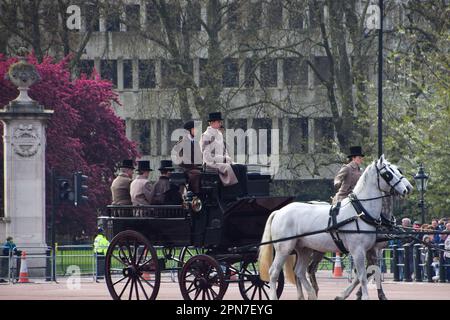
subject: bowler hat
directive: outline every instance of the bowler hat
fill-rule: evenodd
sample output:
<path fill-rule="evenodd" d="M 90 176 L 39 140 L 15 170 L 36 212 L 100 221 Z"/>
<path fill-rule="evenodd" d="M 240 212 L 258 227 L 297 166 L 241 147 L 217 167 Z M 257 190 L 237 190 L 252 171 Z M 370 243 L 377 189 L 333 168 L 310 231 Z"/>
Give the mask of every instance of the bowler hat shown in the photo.
<path fill-rule="evenodd" d="M 133 160 L 131 159 L 125 159 L 127 160 L 123 160 L 121 166 L 120 164 L 119 168 L 127 168 L 134 169 Z"/>
<path fill-rule="evenodd" d="M 366 156 L 362 153 L 362 149 L 361 146 L 354 146 L 350 147 L 350 154 L 346 157 L 350 158 L 355 156 L 359 156 L 363 157 Z"/>
<path fill-rule="evenodd" d="M 184 125 L 184 129 L 189 131 L 190 130 L 195 127 L 194 121 L 191 120 L 191 121 L 186 122 Z"/>
<path fill-rule="evenodd" d="M 140 171 L 153 171 L 150 167 L 150 161 L 146 160 L 142 160 L 137 162 L 138 163 L 138 167 L 137 170 Z"/>
<path fill-rule="evenodd" d="M 172 161 L 170 160 L 161 160 L 160 165 L 161 166 L 157 169 L 161 171 L 161 170 L 165 170 L 170 171 L 174 170 L 174 168 L 172 164 Z"/>
<path fill-rule="evenodd" d="M 222 117 L 221 112 L 214 112 L 209 114 L 209 117 L 208 121 L 212 121 L 223 120 Z"/>

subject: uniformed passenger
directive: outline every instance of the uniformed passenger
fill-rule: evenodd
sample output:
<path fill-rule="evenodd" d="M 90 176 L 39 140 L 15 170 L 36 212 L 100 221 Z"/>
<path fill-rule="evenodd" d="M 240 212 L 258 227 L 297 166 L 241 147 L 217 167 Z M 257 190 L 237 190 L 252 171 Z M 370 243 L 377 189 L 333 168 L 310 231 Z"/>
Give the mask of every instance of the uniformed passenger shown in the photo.
<path fill-rule="evenodd" d="M 119 167 L 119 174 L 114 180 L 111 186 L 112 200 L 112 205 L 131 205 L 130 186 L 134 169 L 133 160 L 123 160 L 122 164 Z"/>
<path fill-rule="evenodd" d="M 174 168 L 171 160 L 162 160 L 160 166 L 159 170 L 161 174 L 158 180 L 154 186 L 150 195 L 150 205 L 167 205 L 171 204 L 173 205 L 177 205 L 182 203 L 182 199 L 180 191 L 178 186 L 176 186 L 169 181 L 170 175 Z"/>
<path fill-rule="evenodd" d="M 184 128 L 187 132 L 174 147 L 172 153 L 172 157 L 176 162 L 182 168 L 186 174 L 188 178 L 189 190 L 197 194 L 200 192 L 200 184 L 202 159 L 202 155 L 199 142 L 195 140 L 195 130 L 194 121 L 189 121 L 184 124 Z"/>
<path fill-rule="evenodd" d="M 206 165 L 207 168 L 217 169 L 221 180 L 224 186 L 230 186 L 238 183 L 239 181 L 242 188 L 241 196 L 247 194 L 247 173 L 245 165 L 235 164 L 233 163 L 231 158 L 228 153 L 223 137 L 222 133 L 220 129 L 223 121 L 222 116 L 220 112 L 216 112 L 210 113 L 208 121 L 209 125 L 206 130 L 202 135 L 200 143 L 203 156 L 203 161 Z"/>
<path fill-rule="evenodd" d="M 334 180 L 334 186 L 337 192 L 333 199 L 333 205 L 340 201 L 347 197 L 353 190 L 357 183 L 361 174 L 361 170 L 360 165 L 362 164 L 364 156 L 361 146 L 354 146 L 350 148 L 350 154 L 348 155 L 349 163 L 343 165 L 336 176 Z"/>
<path fill-rule="evenodd" d="M 133 206 L 140 205 L 150 205 L 150 197 L 152 189 L 152 186 L 148 178 L 149 178 L 150 171 L 154 171 L 150 167 L 150 161 L 144 160 L 138 162 L 138 169 L 137 167 L 138 176 L 131 182 L 130 189 L 130 193 Z"/>

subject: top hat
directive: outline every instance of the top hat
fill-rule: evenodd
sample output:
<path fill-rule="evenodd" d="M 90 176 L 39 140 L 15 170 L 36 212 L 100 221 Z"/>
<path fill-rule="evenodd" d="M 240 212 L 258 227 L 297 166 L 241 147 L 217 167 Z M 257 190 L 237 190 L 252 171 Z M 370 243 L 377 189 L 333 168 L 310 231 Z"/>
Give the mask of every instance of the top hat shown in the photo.
<path fill-rule="evenodd" d="M 153 171 L 150 167 L 150 161 L 146 160 L 142 160 L 137 162 L 138 164 L 137 170 L 140 171 Z"/>
<path fill-rule="evenodd" d="M 161 160 L 160 164 L 160 168 L 157 169 L 161 171 L 161 170 L 170 171 L 174 170 L 174 168 L 172 164 L 172 160 Z"/>
<path fill-rule="evenodd" d="M 121 166 L 120 164 L 119 168 L 125 168 L 134 169 L 133 160 L 129 159 L 125 160 L 123 160 Z"/>
<path fill-rule="evenodd" d="M 209 118 L 208 120 L 209 122 L 212 121 L 224 120 L 222 118 L 221 112 L 214 112 L 209 114 Z"/>
<path fill-rule="evenodd" d="M 359 156 L 363 157 L 366 156 L 362 153 L 362 149 L 361 146 L 354 146 L 350 147 L 350 154 L 346 157 L 350 158 L 355 156 Z"/>
<path fill-rule="evenodd" d="M 191 121 L 186 122 L 183 127 L 184 127 L 184 129 L 189 131 L 190 130 L 195 127 L 194 121 L 190 120 Z"/>

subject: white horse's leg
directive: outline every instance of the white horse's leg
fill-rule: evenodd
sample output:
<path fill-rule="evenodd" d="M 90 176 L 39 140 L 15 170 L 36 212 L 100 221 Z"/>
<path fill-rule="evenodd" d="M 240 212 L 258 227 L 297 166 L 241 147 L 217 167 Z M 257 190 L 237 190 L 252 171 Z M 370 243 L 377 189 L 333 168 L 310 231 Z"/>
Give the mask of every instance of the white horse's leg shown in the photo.
<path fill-rule="evenodd" d="M 335 300 L 345 300 L 352 292 L 359 283 L 359 281 L 358 277 L 355 277 L 350 285 L 342 291 L 340 295 L 335 298 Z"/>
<path fill-rule="evenodd" d="M 272 264 L 269 270 L 270 279 L 269 286 L 270 284 L 269 294 L 269 298 L 272 300 L 276 300 L 278 299 L 276 291 L 278 278 L 284 264 L 289 254 L 286 254 L 277 250 Z"/>
<path fill-rule="evenodd" d="M 354 260 L 356 271 L 357 269 L 357 277 L 361 285 L 362 293 L 362 300 L 367 300 L 369 299 L 367 286 L 368 281 L 367 280 L 366 265 L 365 267 L 366 253 L 362 250 L 358 250 L 360 251 L 356 252 L 352 255 Z"/>
<path fill-rule="evenodd" d="M 303 248 L 303 249 L 297 251 L 297 263 L 295 268 L 295 272 L 297 276 L 297 282 L 304 286 L 306 291 L 307 291 L 309 300 L 317 300 L 317 296 L 315 290 L 311 285 L 307 279 L 306 274 L 307 268 L 311 260 L 311 250 Z M 303 297 L 303 292 L 302 295 Z"/>

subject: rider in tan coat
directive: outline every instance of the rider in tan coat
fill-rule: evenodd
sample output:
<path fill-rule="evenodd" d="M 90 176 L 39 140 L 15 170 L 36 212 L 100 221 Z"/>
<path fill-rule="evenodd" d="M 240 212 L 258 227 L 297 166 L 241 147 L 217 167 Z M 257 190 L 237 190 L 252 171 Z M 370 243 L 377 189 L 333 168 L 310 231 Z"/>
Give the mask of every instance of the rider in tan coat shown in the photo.
<path fill-rule="evenodd" d="M 353 190 L 358 180 L 361 175 L 361 170 L 360 165 L 362 164 L 364 156 L 361 146 L 354 146 L 350 148 L 350 153 L 348 156 L 350 162 L 342 166 L 334 180 L 334 186 L 338 191 L 333 199 L 333 205 L 340 201 L 347 197 Z"/>
<path fill-rule="evenodd" d="M 120 172 L 118 176 L 114 180 L 111 186 L 112 200 L 112 205 L 131 205 L 130 186 L 132 179 L 133 172 L 134 168 L 133 164 L 133 160 L 123 160 L 122 164 L 119 167 Z"/>

